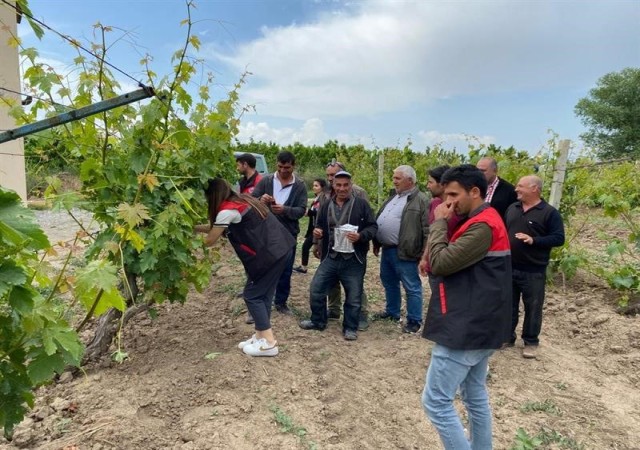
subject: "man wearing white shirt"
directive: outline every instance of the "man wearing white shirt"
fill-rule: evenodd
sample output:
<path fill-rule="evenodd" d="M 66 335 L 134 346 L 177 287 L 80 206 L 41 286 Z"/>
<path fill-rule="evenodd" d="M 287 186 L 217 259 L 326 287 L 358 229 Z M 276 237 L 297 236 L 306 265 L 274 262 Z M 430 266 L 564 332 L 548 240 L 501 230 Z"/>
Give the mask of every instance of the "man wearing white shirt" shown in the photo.
<path fill-rule="evenodd" d="M 283 151 L 277 154 L 277 171 L 262 178 L 251 194 L 269 207 L 270 210 L 296 239 L 299 232 L 299 219 L 304 216 L 306 210 L 307 196 L 306 187 L 303 181 L 294 175 L 295 157 L 291 152 Z M 277 311 L 288 315 L 292 314 L 287 304 L 291 285 L 291 277 L 295 256 L 295 243 L 290 260 L 281 276 L 275 293 L 274 304 Z"/>

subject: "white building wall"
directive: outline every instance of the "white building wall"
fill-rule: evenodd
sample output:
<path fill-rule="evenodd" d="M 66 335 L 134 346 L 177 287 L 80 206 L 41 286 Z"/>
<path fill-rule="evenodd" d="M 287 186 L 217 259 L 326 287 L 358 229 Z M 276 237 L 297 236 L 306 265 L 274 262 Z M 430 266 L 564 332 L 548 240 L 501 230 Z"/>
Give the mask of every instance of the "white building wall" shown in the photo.
<path fill-rule="evenodd" d="M 17 92 L 21 92 L 19 72 L 19 63 L 18 48 L 7 45 L 12 35 L 17 37 L 17 30 L 16 11 L 0 2 L 0 86 Z M 0 144 L 0 186 L 16 191 L 23 201 L 27 199 L 25 165 L 23 139 L 18 139 Z M 8 114 L 8 107 L 0 100 L 0 131 L 16 128 L 15 121 Z M 19 96 L 0 90 L 0 96 L 12 98 L 18 102 L 22 99 Z"/>

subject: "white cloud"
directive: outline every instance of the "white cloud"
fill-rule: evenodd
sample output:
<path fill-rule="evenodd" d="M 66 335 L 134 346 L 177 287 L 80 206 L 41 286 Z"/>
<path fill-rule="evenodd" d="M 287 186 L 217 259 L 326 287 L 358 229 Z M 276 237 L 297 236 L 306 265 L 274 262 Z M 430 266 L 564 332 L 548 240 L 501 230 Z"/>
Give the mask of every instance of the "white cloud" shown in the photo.
<path fill-rule="evenodd" d="M 250 121 L 242 123 L 239 128 L 238 140 L 242 142 L 247 142 L 251 139 L 258 142 L 272 142 L 284 146 L 297 142 L 307 145 L 322 145 L 331 140 L 335 140 L 342 144 L 351 145 L 362 144 L 371 147 L 371 138 L 345 133 L 339 133 L 335 135 L 331 135 L 325 130 L 324 123 L 319 118 L 313 118 L 303 122 L 299 128 L 291 127 L 273 127 L 266 122 L 256 122 Z"/>
<path fill-rule="evenodd" d="M 291 127 L 273 127 L 266 122 L 256 122 L 250 121 L 242 123 L 239 128 L 238 141 L 247 142 L 251 139 L 258 142 L 272 142 L 284 146 L 297 142 L 307 145 L 322 145 L 331 140 L 335 140 L 342 144 L 349 145 L 361 144 L 368 148 L 394 146 L 402 147 L 406 142 L 376 142 L 375 138 L 343 133 L 331 135 L 325 130 L 322 120 L 314 118 L 304 121 L 299 128 Z M 434 130 L 421 130 L 414 134 L 415 139 L 411 139 L 413 148 L 418 151 L 422 150 L 428 146 L 439 145 L 447 149 L 455 148 L 461 151 L 466 151 L 470 143 L 476 146 L 494 144 L 497 140 L 492 136 L 476 136 L 463 133 L 444 133 Z"/>
<path fill-rule="evenodd" d="M 330 139 L 324 128 L 323 122 L 319 119 L 313 118 L 305 121 L 299 129 L 295 129 L 290 127 L 272 128 L 267 122 L 254 122 L 250 121 L 241 124 L 239 128 L 239 133 L 237 137 L 241 142 L 246 142 L 252 139 L 256 141 L 269 142 L 274 142 L 280 145 L 288 145 L 297 142 L 307 145 L 321 145 Z"/>
<path fill-rule="evenodd" d="M 484 145 L 495 144 L 496 140 L 494 136 L 476 136 L 463 133 L 443 133 L 433 130 L 426 131 L 422 130 L 417 133 L 418 138 L 416 144 L 427 146 L 441 145 L 446 148 L 450 148 L 455 147 L 459 149 L 462 148 L 466 148 L 470 144 L 477 146 Z"/>
<path fill-rule="evenodd" d="M 244 100 L 255 105 L 261 114 L 306 120 L 315 117 L 345 117 L 394 111 L 414 105 L 423 105 L 435 100 L 450 97 L 562 85 L 591 77 L 600 62 L 626 58 L 638 50 L 637 32 L 633 26 L 639 15 L 631 3 L 614 2 L 615 7 L 609 7 L 603 2 L 420 2 L 372 1 L 357 4 L 353 10 L 321 16 L 316 22 L 275 28 L 263 28 L 261 37 L 239 46 L 234 54 L 223 54 L 209 46 L 212 54 L 238 71 L 248 68 L 254 75 L 242 93 Z"/>

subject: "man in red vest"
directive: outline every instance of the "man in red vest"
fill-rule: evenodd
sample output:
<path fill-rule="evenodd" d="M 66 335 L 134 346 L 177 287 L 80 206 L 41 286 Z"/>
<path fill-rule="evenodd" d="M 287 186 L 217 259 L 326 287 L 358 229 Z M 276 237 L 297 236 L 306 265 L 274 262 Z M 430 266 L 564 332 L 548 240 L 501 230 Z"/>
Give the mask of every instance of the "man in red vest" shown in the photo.
<path fill-rule="evenodd" d="M 262 177 L 260 173 L 256 169 L 256 158 L 250 153 L 245 153 L 236 157 L 236 168 L 238 173 L 242 175 L 242 177 L 239 181 L 239 192 L 245 194 L 251 194 Z"/>
<path fill-rule="evenodd" d="M 486 383 L 489 356 L 510 338 L 511 314 L 511 264 L 509 240 L 502 218 L 497 211 L 484 201 L 488 184 L 482 172 L 472 165 L 467 164 L 449 169 L 442 177 L 441 182 L 445 189 L 445 201 L 435 209 L 427 245 L 430 265 L 435 279 L 422 337 L 434 342 L 422 398 L 423 408 L 439 434 L 445 449 L 492 449 L 492 423 Z M 466 406 L 470 424 L 470 440 L 466 437 L 461 421 L 452 403 L 458 389 Z M 466 217 L 448 239 L 447 220 L 455 214 Z"/>

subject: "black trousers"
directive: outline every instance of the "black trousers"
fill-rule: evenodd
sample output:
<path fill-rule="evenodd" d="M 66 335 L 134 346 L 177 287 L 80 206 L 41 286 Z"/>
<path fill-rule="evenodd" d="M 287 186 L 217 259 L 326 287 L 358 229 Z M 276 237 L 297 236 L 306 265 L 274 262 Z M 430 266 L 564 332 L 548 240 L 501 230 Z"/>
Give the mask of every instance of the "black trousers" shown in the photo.
<path fill-rule="evenodd" d="M 260 276 L 260 278 L 254 280 L 248 279 L 243 292 L 245 303 L 248 309 L 255 321 L 255 329 L 258 331 L 263 331 L 271 328 L 270 320 L 272 301 L 279 280 L 287 265 L 291 263 L 291 257 L 292 249 L 289 253 L 272 265 L 269 270 Z"/>
<path fill-rule="evenodd" d="M 524 307 L 524 319 L 522 333 L 521 337 L 526 345 L 538 345 L 542 322 L 544 300 L 545 296 L 546 273 L 530 272 L 525 272 L 514 269 L 512 275 L 512 313 L 511 342 L 514 344 L 517 338 L 515 332 L 519 318 L 519 309 L 521 296 Z"/>
<path fill-rule="evenodd" d="M 314 235 L 310 234 L 306 236 L 302 246 L 302 250 L 301 265 L 306 267 L 307 266 L 308 266 L 310 255 L 310 251 L 313 244 L 313 236 Z"/>

